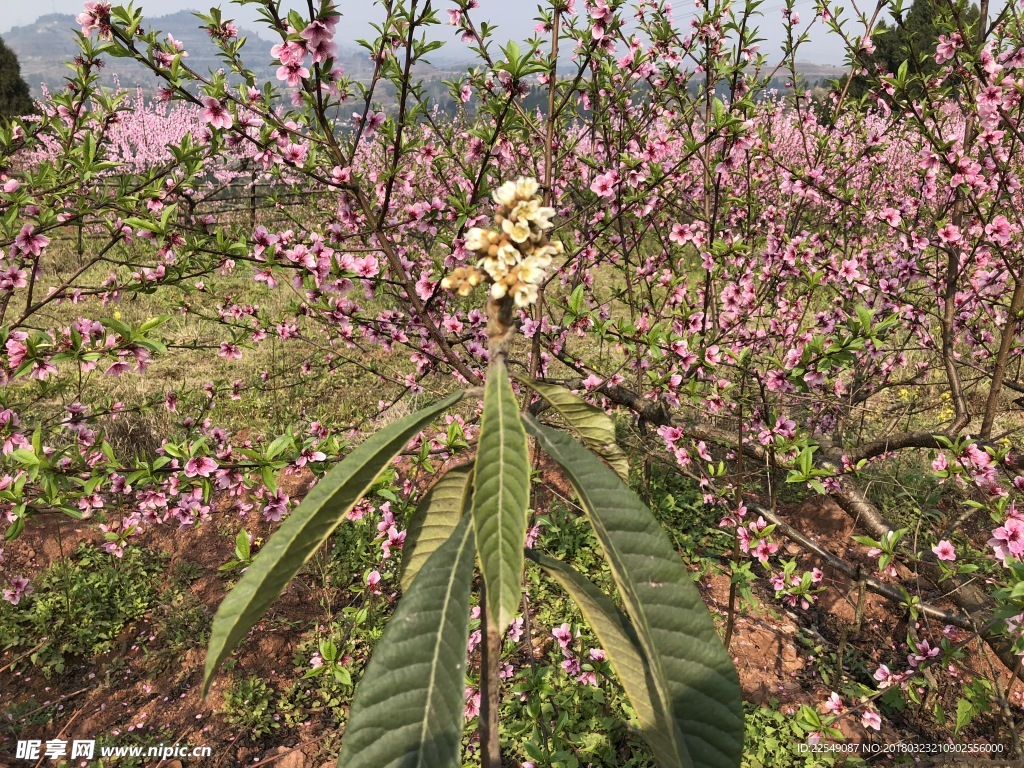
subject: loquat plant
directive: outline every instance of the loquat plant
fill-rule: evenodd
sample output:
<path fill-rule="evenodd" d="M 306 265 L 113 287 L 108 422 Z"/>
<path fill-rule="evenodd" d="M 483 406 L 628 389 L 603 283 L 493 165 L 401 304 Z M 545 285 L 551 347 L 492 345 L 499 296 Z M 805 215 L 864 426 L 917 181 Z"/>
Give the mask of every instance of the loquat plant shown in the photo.
<path fill-rule="evenodd" d="M 743 741 L 743 714 L 737 673 L 687 569 L 652 513 L 624 482 L 625 456 L 616 446 L 611 418 L 565 389 L 518 379 L 560 414 L 576 434 L 552 429 L 520 410 L 506 364 L 515 308 L 531 305 L 551 255 L 562 251 L 545 237 L 553 211 L 540 207 L 536 181 L 522 178 L 495 191 L 497 231 L 470 231 L 482 267 L 447 281 L 445 287 L 467 293 L 478 284 L 488 283 L 489 360 L 476 460 L 445 473 L 423 499 L 408 532 L 401 581 L 404 592 L 357 689 L 337 764 L 346 768 L 456 768 L 462 765 L 463 704 L 473 575 L 479 571 L 484 642 L 481 675 L 481 737 L 483 766 L 493 768 L 502 765 L 497 733 L 499 640 L 520 606 L 525 559 L 533 561 L 577 603 L 606 652 L 656 760 L 662 768 L 733 768 L 741 763 Z M 459 391 L 375 433 L 322 479 L 265 545 L 216 612 L 207 656 L 204 692 L 208 690 L 219 665 L 415 435 L 462 399 L 479 395 L 479 390 Z M 559 465 L 571 483 L 600 545 L 625 610 L 581 573 L 560 560 L 525 546 L 531 493 L 529 438 Z"/>

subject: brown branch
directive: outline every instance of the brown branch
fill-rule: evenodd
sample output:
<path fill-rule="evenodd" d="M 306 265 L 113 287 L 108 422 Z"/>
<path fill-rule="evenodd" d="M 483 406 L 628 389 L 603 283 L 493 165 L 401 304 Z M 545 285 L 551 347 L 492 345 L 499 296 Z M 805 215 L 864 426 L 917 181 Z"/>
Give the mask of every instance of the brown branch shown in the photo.
<path fill-rule="evenodd" d="M 895 586 L 882 581 L 874 577 L 858 574 L 858 568 L 824 548 L 814 540 L 792 527 L 768 509 L 756 504 L 747 503 L 748 508 L 774 525 L 776 530 L 801 547 L 816 556 L 828 565 L 853 580 L 861 580 L 870 591 L 896 603 L 904 603 L 905 594 Z M 947 611 L 927 603 L 918 603 L 919 610 L 925 615 L 947 624 L 970 630 L 974 629 L 972 622 L 962 614 Z"/>
<path fill-rule="evenodd" d="M 1000 346 L 997 354 L 988 397 L 985 407 L 982 425 L 980 429 L 980 436 L 987 439 L 991 433 L 998 407 L 1000 391 L 1005 377 L 1007 365 L 1012 348 L 1016 339 L 1022 312 L 1024 308 L 1024 280 L 1018 277 L 1015 281 L 1015 285 L 1007 319 L 1001 335 Z"/>
<path fill-rule="evenodd" d="M 972 580 L 954 575 L 950 578 L 956 586 L 948 595 L 964 613 L 972 626 L 981 627 L 979 634 L 1005 666 L 1011 670 L 1017 668 L 1017 656 L 1013 651 L 1012 643 L 1005 638 L 995 635 L 992 619 L 993 604 L 991 598 Z M 860 526 L 874 538 L 880 540 L 894 532 L 895 527 L 852 481 L 850 477 L 839 477 L 840 491 L 831 495 L 839 506 Z M 943 579 L 943 574 L 937 563 L 937 558 L 930 552 L 921 553 L 921 567 L 923 575 L 937 584 Z"/>

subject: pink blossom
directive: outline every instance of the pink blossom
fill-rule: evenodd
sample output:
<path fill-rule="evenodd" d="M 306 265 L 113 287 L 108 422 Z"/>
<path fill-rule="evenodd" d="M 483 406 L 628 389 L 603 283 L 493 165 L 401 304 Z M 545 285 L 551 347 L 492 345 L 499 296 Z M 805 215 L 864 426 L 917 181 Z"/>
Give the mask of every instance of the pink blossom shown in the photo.
<path fill-rule="evenodd" d="M 609 198 L 614 197 L 614 187 L 618 180 L 616 172 L 612 171 L 598 175 L 591 184 L 590 189 L 600 197 Z"/>
<path fill-rule="evenodd" d="M 861 275 L 856 261 L 852 259 L 843 260 L 839 273 L 848 283 L 851 283 L 862 276 Z"/>
<path fill-rule="evenodd" d="M 271 56 L 280 61 L 282 65 L 297 64 L 301 66 L 305 56 L 306 52 L 304 45 L 293 40 L 271 46 Z"/>
<path fill-rule="evenodd" d="M 467 686 L 465 692 L 464 718 L 468 721 L 479 716 L 480 712 L 481 695 L 479 690 Z"/>
<path fill-rule="evenodd" d="M 319 46 L 322 42 L 333 40 L 333 30 L 321 21 L 312 21 L 299 35 L 307 42 L 307 46 L 311 48 Z"/>
<path fill-rule="evenodd" d="M 569 623 L 563 623 L 561 626 L 552 630 L 552 635 L 563 649 L 568 648 L 572 641 L 573 637 Z"/>
<path fill-rule="evenodd" d="M 282 152 L 282 156 L 285 161 L 291 165 L 300 166 L 304 165 L 308 156 L 309 148 L 307 144 L 296 144 L 290 142 Z"/>
<path fill-rule="evenodd" d="M 81 27 L 82 35 L 89 36 L 93 30 L 98 32 L 101 39 L 110 39 L 112 34 L 110 17 L 111 7 L 110 3 L 97 0 L 87 0 L 84 5 L 84 10 L 77 16 L 76 21 Z"/>
<path fill-rule="evenodd" d="M 268 494 L 268 503 L 263 507 L 262 514 L 265 520 L 269 522 L 279 522 L 287 513 L 287 507 L 289 500 L 289 496 L 280 488 L 273 494 Z"/>
<path fill-rule="evenodd" d="M 4 600 L 12 604 L 17 605 L 23 597 L 32 594 L 34 589 L 27 578 L 20 576 L 11 578 L 9 583 L 10 587 L 3 590 L 2 595 Z"/>
<path fill-rule="evenodd" d="M 379 272 L 379 263 L 376 257 L 372 255 L 367 256 L 356 260 L 356 267 L 355 271 L 358 276 L 364 278 L 371 278 L 376 277 Z"/>
<path fill-rule="evenodd" d="M 1010 241 L 1011 233 L 1010 223 L 1004 215 L 997 215 L 990 223 L 985 226 L 985 235 L 994 242 L 1000 245 L 1005 245 Z"/>
<path fill-rule="evenodd" d="M 1009 558 L 1016 558 L 1024 554 L 1024 518 L 1011 513 L 1007 518 L 1003 525 L 993 530 L 992 535 L 987 544 L 995 550 L 996 557 L 1003 561 Z"/>
<path fill-rule="evenodd" d="M 898 680 L 898 676 L 894 675 L 885 664 L 879 666 L 873 675 L 874 679 L 880 683 L 879 688 L 885 688 L 892 684 L 894 680 Z"/>
<path fill-rule="evenodd" d="M 221 128 L 226 129 L 230 127 L 233 121 L 231 114 L 223 102 L 210 96 L 205 96 L 202 98 L 203 108 L 200 114 L 205 122 L 215 128 Z"/>
<path fill-rule="evenodd" d="M 218 355 L 228 360 L 240 359 L 242 354 L 238 346 L 235 344 L 227 342 L 222 342 L 219 349 Z"/>
<path fill-rule="evenodd" d="M 326 454 L 321 451 L 315 450 L 311 448 L 305 448 L 301 453 L 299 458 L 295 462 L 297 466 L 304 466 L 308 463 L 314 463 L 326 460 Z"/>
<path fill-rule="evenodd" d="M 832 692 L 824 704 L 825 711 L 836 714 L 840 714 L 845 711 L 845 706 L 842 702 L 839 694 L 835 692 Z"/>
<path fill-rule="evenodd" d="M 676 223 L 672 227 L 671 231 L 669 235 L 669 240 L 678 244 L 683 245 L 693 239 L 693 231 L 691 226 L 687 224 Z"/>
<path fill-rule="evenodd" d="M 523 633 L 524 619 L 521 617 L 517 617 L 510 625 L 507 634 L 509 640 L 514 643 L 521 640 Z"/>
<path fill-rule="evenodd" d="M 752 553 L 763 565 L 767 565 L 768 559 L 778 551 L 778 545 L 766 539 L 760 539 L 752 551 Z"/>
<path fill-rule="evenodd" d="M 382 544 L 383 556 L 384 560 L 390 557 L 392 548 L 401 549 L 406 537 L 407 531 L 403 530 L 400 531 L 396 526 L 392 525 L 387 529 L 387 539 Z"/>
<path fill-rule="evenodd" d="M 880 730 L 881 726 L 881 718 L 877 711 L 870 709 L 866 709 L 862 714 L 861 720 L 864 727 L 876 730 Z"/>
<path fill-rule="evenodd" d="M 916 653 L 909 654 L 907 657 L 908 662 L 911 667 L 916 667 L 921 663 L 937 656 L 941 653 L 941 648 L 937 647 L 932 647 L 926 639 L 916 643 Z"/>
<path fill-rule="evenodd" d="M 213 471 L 217 470 L 218 464 L 214 459 L 208 457 L 195 457 L 188 460 L 185 465 L 185 475 L 188 477 L 209 477 Z"/>
<path fill-rule="evenodd" d="M 33 227 L 29 224 L 25 224 L 15 238 L 15 244 L 22 253 L 29 253 L 35 256 L 40 256 L 42 252 L 48 245 L 50 241 L 47 237 L 41 234 L 35 234 Z"/>
<path fill-rule="evenodd" d="M 959 228 L 955 225 L 951 223 L 948 223 L 938 231 L 938 238 L 944 243 L 955 243 L 959 242 L 962 236 Z"/>
<path fill-rule="evenodd" d="M 956 557 L 955 550 L 952 544 L 947 540 L 942 540 L 931 550 L 939 560 L 948 561 L 955 561 Z"/>
<path fill-rule="evenodd" d="M 963 41 L 959 33 L 955 33 L 948 37 L 944 35 L 939 35 L 934 58 L 937 64 L 942 64 L 951 59 L 955 54 L 956 50 L 962 47 Z"/>

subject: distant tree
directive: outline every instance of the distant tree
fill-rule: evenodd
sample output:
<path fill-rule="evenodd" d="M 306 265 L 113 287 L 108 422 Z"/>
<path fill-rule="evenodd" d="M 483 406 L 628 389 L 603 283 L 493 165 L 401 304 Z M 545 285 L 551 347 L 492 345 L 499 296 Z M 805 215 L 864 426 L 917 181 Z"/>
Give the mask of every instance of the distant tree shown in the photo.
<path fill-rule="evenodd" d="M 936 0 L 914 0 L 908 12 L 896 16 L 892 23 L 880 22 L 871 36 L 876 50 L 867 58 L 867 68 L 872 68 L 880 74 L 896 74 L 903 63 L 907 62 L 908 72 L 928 75 L 940 69 L 934 58 L 939 35 L 942 31 L 934 24 L 937 16 Z M 958 11 L 966 25 L 972 26 L 979 20 L 980 12 L 977 5 L 969 4 L 967 0 L 958 0 Z M 849 95 L 856 99 L 865 95 L 872 88 L 865 77 L 855 76 L 850 86 Z"/>
<path fill-rule="evenodd" d="M 22 77 L 18 60 L 15 52 L 11 49 L 0 39 L 0 118 L 7 118 L 20 116 L 34 111 L 33 101 L 31 97 L 29 87 Z"/>

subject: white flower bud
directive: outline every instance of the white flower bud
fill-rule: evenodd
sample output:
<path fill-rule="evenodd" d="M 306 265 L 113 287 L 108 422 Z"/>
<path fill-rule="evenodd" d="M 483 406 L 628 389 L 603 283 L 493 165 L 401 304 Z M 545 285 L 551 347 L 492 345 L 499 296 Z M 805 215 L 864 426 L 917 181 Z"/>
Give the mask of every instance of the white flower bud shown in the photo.
<path fill-rule="evenodd" d="M 517 187 L 515 182 L 506 182 L 493 192 L 493 198 L 496 203 L 507 208 L 511 208 L 515 205 L 516 199 L 516 193 Z"/>
<path fill-rule="evenodd" d="M 537 194 L 539 189 L 539 185 L 536 179 L 527 177 L 520 177 L 515 184 L 516 194 L 521 199 L 525 199 L 530 198 Z"/>
<path fill-rule="evenodd" d="M 502 229 L 511 239 L 517 243 L 523 243 L 529 238 L 530 234 L 529 224 L 524 221 L 518 221 L 514 222 L 509 219 L 505 219 L 502 223 Z"/>
<path fill-rule="evenodd" d="M 515 288 L 514 302 L 519 308 L 524 308 L 535 303 L 538 297 L 538 291 L 537 286 L 525 283 L 519 283 Z"/>
<path fill-rule="evenodd" d="M 475 252 L 486 248 L 488 244 L 487 231 L 480 228 L 474 227 L 467 231 L 465 239 L 465 247 L 470 251 Z"/>
<path fill-rule="evenodd" d="M 533 284 L 539 284 L 543 282 L 546 272 L 546 268 L 550 262 L 549 258 L 547 264 L 543 264 L 542 261 L 534 257 L 528 257 L 521 262 L 519 266 L 519 277 L 522 282 Z"/>

